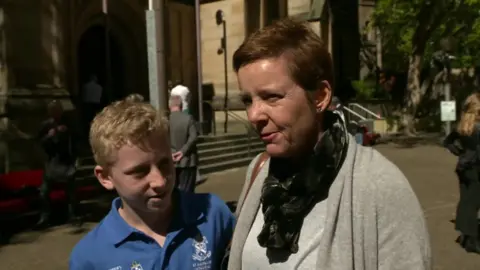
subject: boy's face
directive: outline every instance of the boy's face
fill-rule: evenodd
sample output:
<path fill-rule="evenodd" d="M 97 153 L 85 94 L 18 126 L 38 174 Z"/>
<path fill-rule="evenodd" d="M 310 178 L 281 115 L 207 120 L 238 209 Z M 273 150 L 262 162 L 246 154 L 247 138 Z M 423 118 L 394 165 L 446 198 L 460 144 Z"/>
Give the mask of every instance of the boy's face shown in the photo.
<path fill-rule="evenodd" d="M 171 152 L 168 139 L 165 135 L 157 136 L 150 137 L 150 144 L 152 150 L 146 151 L 134 145 L 124 145 L 117 151 L 115 163 L 110 168 L 108 172 L 98 165 L 95 169 L 95 173 L 101 184 L 106 188 L 110 190 L 116 190 L 124 203 L 135 212 L 164 212 L 170 209 L 172 193 L 174 187 L 175 177 L 175 171 L 171 156 Z"/>

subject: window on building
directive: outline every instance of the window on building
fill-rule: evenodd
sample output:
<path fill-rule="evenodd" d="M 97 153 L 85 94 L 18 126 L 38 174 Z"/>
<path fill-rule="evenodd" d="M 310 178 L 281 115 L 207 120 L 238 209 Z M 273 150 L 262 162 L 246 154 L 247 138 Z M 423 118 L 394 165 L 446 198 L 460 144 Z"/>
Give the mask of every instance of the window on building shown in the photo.
<path fill-rule="evenodd" d="M 261 1 L 257 0 L 245 0 L 245 20 L 246 34 L 247 36 L 254 32 L 262 27 L 261 18 Z"/>
<path fill-rule="evenodd" d="M 287 0 L 245 0 L 245 14 L 246 34 L 248 35 L 261 28 L 277 20 L 288 16 Z"/>
<path fill-rule="evenodd" d="M 287 6 L 287 1 L 283 0 L 263 0 L 264 7 L 263 9 L 264 15 L 263 26 L 268 25 L 275 21 L 285 17 L 288 15 Z"/>

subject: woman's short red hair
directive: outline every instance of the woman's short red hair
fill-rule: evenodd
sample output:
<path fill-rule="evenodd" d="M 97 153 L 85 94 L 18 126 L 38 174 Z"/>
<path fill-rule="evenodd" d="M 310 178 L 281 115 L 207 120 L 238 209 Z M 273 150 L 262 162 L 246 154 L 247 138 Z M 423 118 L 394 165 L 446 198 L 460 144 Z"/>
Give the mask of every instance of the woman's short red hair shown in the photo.
<path fill-rule="evenodd" d="M 235 52 L 233 56 L 233 67 L 236 73 L 242 67 L 259 60 L 273 58 L 285 57 L 292 79 L 305 90 L 309 91 L 318 89 L 322 86 L 321 81 L 327 81 L 333 88 L 333 67 L 331 57 L 325 44 L 317 34 L 312 31 L 308 25 L 291 19 L 282 19 L 255 32 L 245 39 L 245 40 Z"/>

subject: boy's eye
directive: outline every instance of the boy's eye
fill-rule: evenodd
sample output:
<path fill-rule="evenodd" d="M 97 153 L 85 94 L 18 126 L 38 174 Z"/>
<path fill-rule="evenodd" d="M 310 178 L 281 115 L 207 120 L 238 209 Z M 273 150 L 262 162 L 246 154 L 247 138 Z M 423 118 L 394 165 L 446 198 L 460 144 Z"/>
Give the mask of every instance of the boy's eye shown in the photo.
<path fill-rule="evenodd" d="M 170 159 L 166 158 L 162 158 L 162 159 L 158 161 L 156 165 L 158 169 L 161 173 L 165 175 L 170 173 L 171 169 L 170 165 L 171 165 Z"/>
<path fill-rule="evenodd" d="M 135 179 L 136 178 L 142 178 L 148 174 L 150 169 L 148 168 L 143 168 L 141 169 L 140 169 L 134 172 Z"/>

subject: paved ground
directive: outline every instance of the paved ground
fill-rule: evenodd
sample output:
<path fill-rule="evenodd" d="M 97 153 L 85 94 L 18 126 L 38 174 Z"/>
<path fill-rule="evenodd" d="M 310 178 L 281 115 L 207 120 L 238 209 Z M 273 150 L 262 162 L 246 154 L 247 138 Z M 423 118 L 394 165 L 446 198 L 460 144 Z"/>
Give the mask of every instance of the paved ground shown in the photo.
<path fill-rule="evenodd" d="M 409 179 L 422 204 L 428 221 L 433 250 L 435 270 L 473 270 L 480 269 L 480 255 L 470 254 L 465 253 L 454 241 L 456 237 L 451 221 L 454 217 L 455 207 L 458 197 L 458 191 L 456 179 L 453 170 L 456 160 L 442 148 L 435 146 L 420 146 L 409 148 L 401 147 L 392 144 L 379 146 L 376 148 L 399 166 Z M 73 246 L 95 222 L 84 224 L 84 230 L 80 230 L 67 226 L 59 226 L 47 232 L 26 232 L 18 234 L 12 238 L 11 244 L 0 248 L 0 270 L 25 270 L 29 269 L 48 270 L 67 269 L 68 254 Z M 240 190 L 246 168 L 242 168 L 214 175 L 205 183 L 198 188 L 199 191 L 207 191 L 217 193 L 226 201 L 231 201 L 236 199 Z"/>

